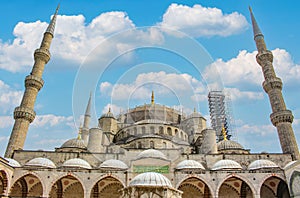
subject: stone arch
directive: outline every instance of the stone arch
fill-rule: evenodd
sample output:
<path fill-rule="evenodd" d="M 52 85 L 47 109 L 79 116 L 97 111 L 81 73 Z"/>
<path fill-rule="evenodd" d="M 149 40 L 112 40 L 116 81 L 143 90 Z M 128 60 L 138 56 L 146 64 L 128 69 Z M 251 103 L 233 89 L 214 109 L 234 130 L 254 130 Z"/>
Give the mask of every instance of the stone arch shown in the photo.
<path fill-rule="evenodd" d="M 26 173 L 28 174 L 23 175 L 15 181 L 10 190 L 10 191 L 9 195 L 12 197 L 42 197 L 43 193 L 43 186 L 40 178 L 34 174 L 30 173 Z"/>
<path fill-rule="evenodd" d="M 8 179 L 7 174 L 4 170 L 0 170 L 0 198 L 3 194 L 3 197 L 7 189 L 8 185 Z"/>
<path fill-rule="evenodd" d="M 213 197 L 213 192 L 208 184 L 200 178 L 191 176 L 193 177 L 189 177 L 185 178 L 178 184 L 177 189 L 183 191 L 182 198 L 208 198 Z"/>
<path fill-rule="evenodd" d="M 59 198 L 68 197 L 77 198 L 84 197 L 84 194 L 85 190 L 84 186 L 80 180 L 80 179 L 73 175 L 67 175 L 59 178 L 52 186 L 49 195 L 52 198 Z"/>
<path fill-rule="evenodd" d="M 300 172 L 296 171 L 295 170 L 292 174 L 290 181 L 290 188 L 291 196 L 294 197 L 300 196 L 300 184 L 299 186 L 300 180 Z"/>
<path fill-rule="evenodd" d="M 118 179 L 116 177 L 110 176 L 106 176 L 104 177 L 103 177 L 99 180 L 96 183 L 93 187 L 91 191 L 91 198 L 97 198 L 104 197 L 117 198 L 121 197 L 122 194 L 121 189 L 125 188 L 124 187 L 124 184 Z"/>
<path fill-rule="evenodd" d="M 270 198 L 283 198 L 290 197 L 290 196 L 287 184 L 283 179 L 277 176 L 273 175 L 271 175 L 263 180 L 263 182 L 260 186 L 260 195 L 261 197 Z"/>
<path fill-rule="evenodd" d="M 143 125 L 141 128 L 143 136 L 145 133 L 146 135 L 146 129 Z"/>
<path fill-rule="evenodd" d="M 159 128 L 159 134 L 163 135 L 164 133 L 164 128 L 165 127 L 161 126 Z"/>
<path fill-rule="evenodd" d="M 241 197 L 250 198 L 254 197 L 255 191 L 256 193 L 255 189 L 252 184 L 247 179 L 240 176 L 234 175 L 230 175 L 222 180 L 218 186 L 216 191 L 216 195 L 220 198 L 226 197 L 237 198 Z"/>

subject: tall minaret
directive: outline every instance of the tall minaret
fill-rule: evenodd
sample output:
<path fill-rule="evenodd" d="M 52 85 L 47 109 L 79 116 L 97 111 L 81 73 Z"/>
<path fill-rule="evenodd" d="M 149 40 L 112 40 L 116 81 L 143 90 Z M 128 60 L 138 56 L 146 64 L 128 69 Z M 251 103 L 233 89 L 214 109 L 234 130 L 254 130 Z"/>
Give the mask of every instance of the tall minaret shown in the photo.
<path fill-rule="evenodd" d="M 35 50 L 34 55 L 34 64 L 30 75 L 26 76 L 25 81 L 25 91 L 20 106 L 15 108 L 14 113 L 14 117 L 15 121 L 5 154 L 5 157 L 12 157 L 14 150 L 18 150 L 23 149 L 24 144 L 29 126 L 29 125 L 35 118 L 36 114 L 34 110 L 34 106 L 38 92 L 43 86 L 44 82 L 42 76 L 44 69 L 45 64 L 50 60 L 50 54 L 49 50 L 51 42 L 54 36 L 54 32 L 55 26 L 59 5 L 58 6 L 55 13 L 50 23 L 45 32 L 40 48 Z"/>
<path fill-rule="evenodd" d="M 92 95 L 90 93 L 90 95 L 86 109 L 84 117 L 84 119 L 82 131 L 82 138 L 86 144 L 87 146 L 88 142 L 89 132 L 89 127 L 91 116 L 91 99 Z"/>
<path fill-rule="evenodd" d="M 291 154 L 294 160 L 298 160 L 300 158 L 299 153 L 299 149 L 295 137 L 292 126 L 293 118 L 292 112 L 286 109 L 286 106 L 281 92 L 282 88 L 282 83 L 281 79 L 276 76 L 273 66 L 273 55 L 271 51 L 267 50 L 263 35 L 256 21 L 252 12 L 251 7 L 250 10 L 251 17 L 254 35 L 254 39 L 257 47 L 258 53 L 256 57 L 257 62 L 262 68 L 263 73 L 265 81 L 263 83 L 263 87 L 266 93 L 268 94 L 272 109 L 272 113 L 270 116 L 272 124 L 277 128 L 278 135 L 283 153 L 287 153 Z"/>

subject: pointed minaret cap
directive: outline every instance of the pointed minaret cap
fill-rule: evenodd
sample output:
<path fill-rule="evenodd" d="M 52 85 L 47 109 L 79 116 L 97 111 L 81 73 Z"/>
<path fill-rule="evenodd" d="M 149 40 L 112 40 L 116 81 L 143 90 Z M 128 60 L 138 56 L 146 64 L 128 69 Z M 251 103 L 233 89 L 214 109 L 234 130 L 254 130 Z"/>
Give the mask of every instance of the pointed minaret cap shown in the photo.
<path fill-rule="evenodd" d="M 89 98 L 85 113 L 85 116 L 91 116 L 91 102 L 92 94 L 91 92 Z"/>
<path fill-rule="evenodd" d="M 152 91 L 151 100 L 151 104 L 154 104 L 154 91 Z"/>
<path fill-rule="evenodd" d="M 53 35 L 51 36 L 54 36 L 54 33 L 56 21 L 57 16 L 60 5 L 59 3 L 56 9 L 55 13 L 52 18 L 50 23 L 47 28 L 45 32 L 47 32 Z"/>
<path fill-rule="evenodd" d="M 254 39 L 258 36 L 263 36 L 263 35 L 257 23 L 252 11 L 252 9 L 249 5 L 249 9 L 251 17 L 253 31 L 254 35 Z"/>

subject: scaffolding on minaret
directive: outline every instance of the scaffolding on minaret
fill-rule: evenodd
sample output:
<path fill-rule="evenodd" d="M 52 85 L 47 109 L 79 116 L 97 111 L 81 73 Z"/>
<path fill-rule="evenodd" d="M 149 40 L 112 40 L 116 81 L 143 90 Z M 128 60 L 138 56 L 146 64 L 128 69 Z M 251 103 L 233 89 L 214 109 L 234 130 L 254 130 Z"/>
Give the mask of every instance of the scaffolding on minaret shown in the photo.
<path fill-rule="evenodd" d="M 234 127 L 234 120 L 232 110 L 231 102 L 229 93 L 228 93 L 221 91 L 210 91 L 208 95 L 209 108 L 210 112 L 211 126 L 216 132 L 217 140 L 218 142 L 223 140 L 224 139 L 223 128 L 225 128 L 226 132 L 227 139 L 231 139 L 231 137 L 237 138 Z"/>

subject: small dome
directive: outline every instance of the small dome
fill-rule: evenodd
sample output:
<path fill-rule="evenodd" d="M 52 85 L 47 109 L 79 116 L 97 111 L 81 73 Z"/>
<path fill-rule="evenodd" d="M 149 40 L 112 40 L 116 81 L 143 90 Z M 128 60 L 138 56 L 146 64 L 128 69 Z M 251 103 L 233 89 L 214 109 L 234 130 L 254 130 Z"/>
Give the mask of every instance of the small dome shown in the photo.
<path fill-rule="evenodd" d="M 219 151 L 224 150 L 233 150 L 235 149 L 240 150 L 244 150 L 243 146 L 240 144 L 234 141 L 230 140 L 223 140 L 219 142 L 218 141 L 217 146 Z"/>
<path fill-rule="evenodd" d="M 148 158 L 154 158 L 165 159 L 165 160 L 167 159 L 165 155 L 161 152 L 157 150 L 153 149 L 147 149 L 149 150 L 142 151 L 142 152 L 138 154 L 137 159 Z"/>
<path fill-rule="evenodd" d="M 103 162 L 100 166 L 100 168 L 107 169 L 120 169 L 124 170 L 128 169 L 128 166 L 122 161 L 114 159 L 109 159 L 111 160 L 107 160 Z"/>
<path fill-rule="evenodd" d="M 5 160 L 7 160 L 9 165 L 13 167 L 21 167 L 20 163 L 14 159 L 10 158 L 5 158 Z"/>
<path fill-rule="evenodd" d="M 254 170 L 266 168 L 278 168 L 278 165 L 277 165 L 273 162 L 269 160 L 262 159 L 260 160 L 256 160 L 251 163 L 250 164 L 248 167 L 249 170 Z"/>
<path fill-rule="evenodd" d="M 72 158 L 74 159 L 70 159 L 64 162 L 62 166 L 62 167 L 66 167 L 79 168 L 91 169 L 91 168 L 90 164 L 86 161 L 82 159 L 78 158 Z"/>
<path fill-rule="evenodd" d="M 56 165 L 50 160 L 46 158 L 39 157 L 37 158 L 32 159 L 25 164 L 25 166 L 36 166 L 41 167 L 52 168 L 56 168 Z"/>
<path fill-rule="evenodd" d="M 141 174 L 140 174 L 133 178 L 134 179 L 130 182 L 129 186 L 143 186 L 160 187 L 172 187 L 170 180 L 163 175 L 159 173 L 153 172 L 146 172 Z"/>
<path fill-rule="evenodd" d="M 199 112 L 195 112 L 195 110 L 193 113 L 188 116 L 188 118 L 203 118 L 203 117 Z"/>
<path fill-rule="evenodd" d="M 85 143 L 83 142 L 85 141 L 79 138 L 75 138 L 73 139 L 68 140 L 59 148 L 78 148 L 85 149 L 86 147 Z"/>
<path fill-rule="evenodd" d="M 241 165 L 235 161 L 231 160 L 221 160 L 217 162 L 216 162 L 213 166 L 211 170 L 222 170 L 226 169 L 224 170 L 233 169 L 242 169 Z"/>
<path fill-rule="evenodd" d="M 205 170 L 205 169 L 202 164 L 194 160 L 185 160 L 181 162 L 176 166 L 176 169 L 200 169 Z"/>

